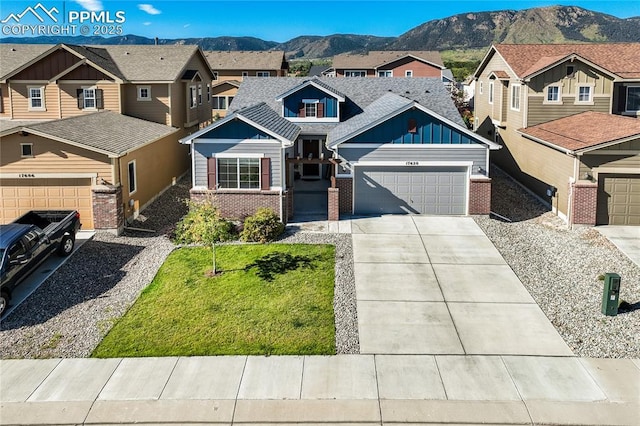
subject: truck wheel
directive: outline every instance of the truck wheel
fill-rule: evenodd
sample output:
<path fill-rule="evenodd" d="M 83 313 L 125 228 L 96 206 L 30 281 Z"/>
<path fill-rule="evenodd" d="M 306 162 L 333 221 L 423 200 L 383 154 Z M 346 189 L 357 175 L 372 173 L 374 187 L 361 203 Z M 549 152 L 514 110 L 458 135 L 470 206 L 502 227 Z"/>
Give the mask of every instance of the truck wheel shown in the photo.
<path fill-rule="evenodd" d="M 0 316 L 3 314 L 7 307 L 9 303 L 9 299 L 10 299 L 9 295 L 6 291 L 2 291 L 0 294 Z"/>
<path fill-rule="evenodd" d="M 63 236 L 58 250 L 58 254 L 61 256 L 67 256 L 71 254 L 73 250 L 75 241 L 74 242 L 74 238 L 68 235 L 64 235 L 66 236 Z"/>

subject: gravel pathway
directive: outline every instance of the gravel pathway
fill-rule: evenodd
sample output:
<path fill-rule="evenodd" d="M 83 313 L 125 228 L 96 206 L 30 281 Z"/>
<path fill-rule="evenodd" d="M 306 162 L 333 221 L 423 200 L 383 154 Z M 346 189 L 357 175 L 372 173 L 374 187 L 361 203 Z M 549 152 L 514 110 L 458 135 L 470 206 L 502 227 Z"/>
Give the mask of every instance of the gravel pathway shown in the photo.
<path fill-rule="evenodd" d="M 493 184 L 492 210 L 514 221 L 509 223 L 485 217 L 476 217 L 476 221 L 495 245 L 549 319 L 577 356 L 585 357 L 640 358 L 640 268 L 632 262 L 607 239 L 591 227 L 578 227 L 572 230 L 562 221 L 500 171 L 496 170 L 492 172 Z M 622 283 L 620 298 L 631 305 L 614 317 L 608 317 L 600 313 L 603 283 L 597 278 L 607 272 L 614 272 L 621 275 Z"/>
<path fill-rule="evenodd" d="M 169 238 L 177 223 L 187 210 L 184 200 L 189 198 L 190 180 L 188 176 L 170 188 L 128 226 L 157 231 L 152 233 L 128 230 L 120 237 L 98 232 L 93 239 L 87 242 L 6 319 L 0 325 L 0 358 L 57 358 L 88 357 L 113 325 L 137 299 L 143 288 L 147 286 L 174 247 Z M 332 244 L 336 245 L 336 284 L 334 305 L 336 314 L 336 344 L 338 353 L 359 353 L 352 253 L 350 235 L 319 234 L 298 232 L 284 235 L 281 242 L 293 243 Z"/>

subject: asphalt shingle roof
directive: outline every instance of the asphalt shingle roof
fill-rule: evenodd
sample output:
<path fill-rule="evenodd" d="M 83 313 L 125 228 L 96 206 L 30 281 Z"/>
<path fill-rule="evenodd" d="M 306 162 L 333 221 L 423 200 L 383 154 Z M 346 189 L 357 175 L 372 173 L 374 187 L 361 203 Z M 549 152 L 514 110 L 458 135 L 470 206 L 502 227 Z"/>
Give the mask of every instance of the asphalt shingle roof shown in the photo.
<path fill-rule="evenodd" d="M 444 68 L 443 62 L 439 51 L 371 51 L 365 54 L 342 54 L 334 56 L 333 61 L 333 67 L 342 69 L 346 68 L 359 69 L 359 68 L 370 69 L 386 64 L 410 55 Z"/>
<path fill-rule="evenodd" d="M 131 150 L 169 135 L 179 130 L 172 127 L 127 116 L 110 111 L 103 111 L 85 115 L 35 124 L 24 127 L 27 132 L 31 130 L 38 133 L 56 138 L 106 153 L 112 156 L 119 156 Z"/>
<path fill-rule="evenodd" d="M 3 42 L 0 46 L 0 80 L 8 74 L 21 67 L 55 46 L 54 44 L 5 44 Z"/>
<path fill-rule="evenodd" d="M 300 127 L 286 119 L 282 117 L 269 107 L 263 102 L 238 110 L 235 114 L 240 115 L 287 140 L 292 141 L 297 137 L 300 132 Z"/>
<path fill-rule="evenodd" d="M 611 142 L 636 136 L 640 139 L 640 120 L 635 118 L 592 111 L 589 111 L 543 123 L 519 130 L 521 133 L 547 142 L 570 151 L 577 151 L 594 147 Z"/>
<path fill-rule="evenodd" d="M 0 121 L 0 136 L 1 136 L 13 133 L 17 131 L 23 127 L 44 122 L 49 120 L 14 120 L 4 119 Z"/>
<path fill-rule="evenodd" d="M 281 69 L 284 58 L 284 51 L 205 51 L 204 54 L 213 70 L 258 70 L 277 70 Z"/>

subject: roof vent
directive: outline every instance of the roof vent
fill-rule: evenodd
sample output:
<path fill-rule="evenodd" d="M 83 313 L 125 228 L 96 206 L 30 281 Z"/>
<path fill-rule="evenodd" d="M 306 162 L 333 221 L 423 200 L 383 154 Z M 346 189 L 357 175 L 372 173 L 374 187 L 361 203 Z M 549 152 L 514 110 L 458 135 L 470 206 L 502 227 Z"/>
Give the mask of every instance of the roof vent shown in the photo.
<path fill-rule="evenodd" d="M 164 58 L 162 57 L 158 58 L 161 60 L 164 60 Z"/>
<path fill-rule="evenodd" d="M 425 93 L 430 93 L 430 91 L 429 90 L 425 90 Z"/>
<path fill-rule="evenodd" d="M 405 91 L 405 94 L 410 94 L 410 91 Z"/>
<path fill-rule="evenodd" d="M 130 54 L 127 50 L 125 53 L 125 55 L 129 55 Z"/>
<path fill-rule="evenodd" d="M 15 48 L 11 48 L 11 51 L 15 52 L 17 50 Z"/>

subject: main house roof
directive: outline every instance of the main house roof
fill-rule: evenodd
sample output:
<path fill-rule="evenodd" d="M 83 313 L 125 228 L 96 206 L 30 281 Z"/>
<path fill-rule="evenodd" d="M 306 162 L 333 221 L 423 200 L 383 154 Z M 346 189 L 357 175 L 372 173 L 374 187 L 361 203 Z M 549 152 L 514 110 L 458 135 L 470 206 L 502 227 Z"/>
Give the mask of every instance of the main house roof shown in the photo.
<path fill-rule="evenodd" d="M 432 64 L 440 68 L 444 68 L 443 62 L 439 52 L 435 51 L 370 51 L 365 54 L 351 54 L 347 53 L 334 56 L 333 61 L 333 67 L 337 69 L 374 69 L 381 66 L 409 56 Z"/>
<path fill-rule="evenodd" d="M 492 46 L 479 70 L 484 66 L 494 50 L 500 54 L 518 78 L 523 78 L 536 73 L 557 62 L 575 55 L 588 61 L 600 67 L 621 78 L 628 79 L 635 79 L 640 78 L 640 43 L 607 43 L 605 44 L 499 44 Z"/>
<path fill-rule="evenodd" d="M 543 143 L 549 144 L 559 148 L 564 151 L 572 153 L 591 150 L 632 139 L 640 137 L 640 120 L 633 118 L 599 112 L 589 111 L 543 123 L 518 130 L 523 135 Z"/>
<path fill-rule="evenodd" d="M 8 44 L 2 43 L 0 46 L 0 79 L 4 79 L 4 76 L 16 70 L 21 68 L 50 50 L 51 50 L 57 45 L 51 44 Z"/>
<path fill-rule="evenodd" d="M 277 70 L 281 69 L 284 61 L 284 51 L 205 51 L 204 54 L 210 66 L 214 70 L 254 70 L 258 71 L 263 70 Z"/>

